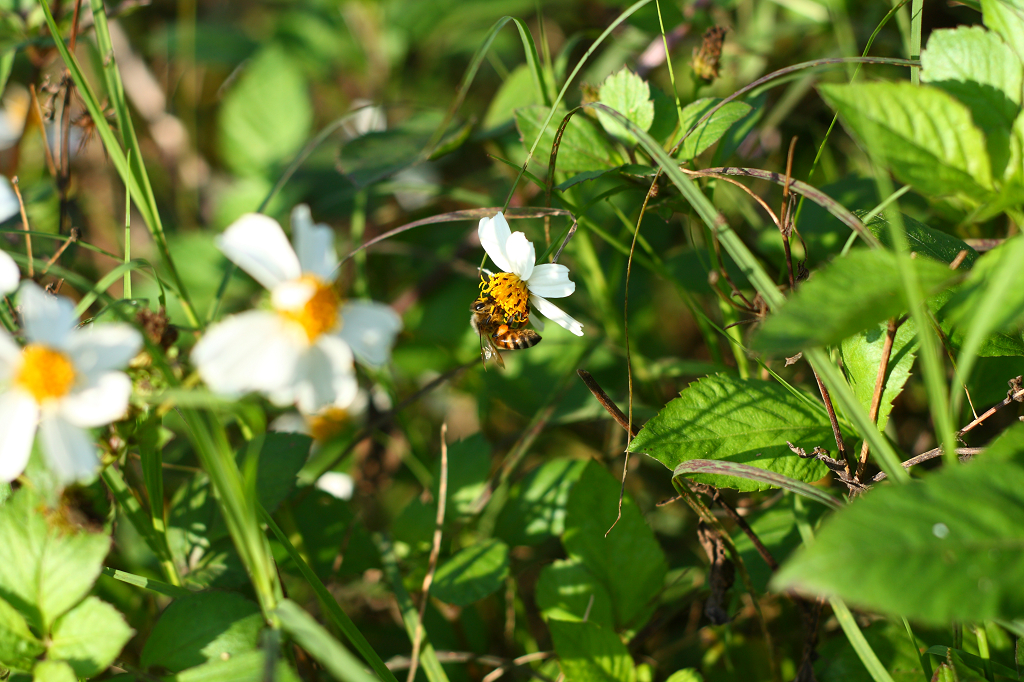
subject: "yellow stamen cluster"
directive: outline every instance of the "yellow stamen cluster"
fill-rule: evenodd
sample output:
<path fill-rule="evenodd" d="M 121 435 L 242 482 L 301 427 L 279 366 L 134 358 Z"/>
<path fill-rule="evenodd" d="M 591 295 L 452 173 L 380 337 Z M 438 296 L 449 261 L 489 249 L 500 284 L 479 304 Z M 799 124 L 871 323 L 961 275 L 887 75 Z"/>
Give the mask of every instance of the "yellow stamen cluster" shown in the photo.
<path fill-rule="evenodd" d="M 312 436 L 316 442 L 323 443 L 339 433 L 347 424 L 349 420 L 349 415 L 347 411 L 341 408 L 331 407 L 317 415 L 308 418 L 308 425 Z"/>
<path fill-rule="evenodd" d="M 483 294 L 489 296 L 504 310 L 506 317 L 509 321 L 516 321 L 525 320 L 529 313 L 529 295 L 527 283 L 514 273 L 498 273 L 490 277 L 488 281 L 480 283 Z"/>
<path fill-rule="evenodd" d="M 29 344 L 22 351 L 22 363 L 14 382 L 33 396 L 38 403 L 51 399 L 61 398 L 69 393 L 74 384 L 76 376 L 73 364 L 65 354 L 39 344 Z"/>
<path fill-rule="evenodd" d="M 315 291 L 301 308 L 278 310 L 283 316 L 299 324 L 303 329 L 311 342 L 324 333 L 333 330 L 338 323 L 340 299 L 333 286 L 312 275 L 306 275 L 301 279 L 315 287 Z"/>

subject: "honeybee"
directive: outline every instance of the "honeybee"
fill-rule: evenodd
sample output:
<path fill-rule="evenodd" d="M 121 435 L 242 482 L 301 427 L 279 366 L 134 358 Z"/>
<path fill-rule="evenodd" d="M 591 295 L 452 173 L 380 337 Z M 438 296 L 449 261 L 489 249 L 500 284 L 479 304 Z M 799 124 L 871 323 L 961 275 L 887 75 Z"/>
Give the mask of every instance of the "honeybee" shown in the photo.
<path fill-rule="evenodd" d="M 510 324 L 502 310 L 490 295 L 484 294 L 470 305 L 471 314 L 470 321 L 471 327 L 479 334 L 481 345 L 481 358 L 486 368 L 486 361 L 493 357 L 500 368 L 505 368 L 499 349 L 512 350 L 529 348 L 538 344 L 542 338 L 536 331 L 525 327 L 528 317 L 518 324 Z M 483 345 L 486 338 L 487 346 Z"/>

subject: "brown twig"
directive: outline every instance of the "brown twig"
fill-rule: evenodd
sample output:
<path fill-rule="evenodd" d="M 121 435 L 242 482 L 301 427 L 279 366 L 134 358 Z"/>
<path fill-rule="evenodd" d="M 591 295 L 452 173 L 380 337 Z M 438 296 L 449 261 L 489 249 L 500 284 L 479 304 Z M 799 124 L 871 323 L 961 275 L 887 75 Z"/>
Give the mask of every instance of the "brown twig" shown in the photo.
<path fill-rule="evenodd" d="M 448 462 L 446 437 L 447 433 L 447 423 L 443 422 L 441 428 L 441 454 L 439 487 L 434 535 L 428 563 L 428 570 L 423 580 L 422 589 L 422 598 L 418 614 L 416 627 L 414 633 L 412 652 L 410 657 L 411 661 L 407 678 L 407 682 L 413 682 L 415 678 L 422 639 L 423 619 L 439 555 L 446 505 L 448 469 Z"/>
<path fill-rule="evenodd" d="M 577 373 L 584 383 L 594 396 L 615 421 L 633 437 L 637 436 L 637 431 L 631 427 L 625 415 L 604 391 L 588 371 L 578 368 Z"/>
<path fill-rule="evenodd" d="M 1007 398 L 1003 401 L 992 407 L 960 430 L 957 434 L 958 437 L 972 430 L 987 418 L 991 416 L 997 411 L 1008 405 L 1012 402 L 1016 401 L 1020 402 L 1024 395 L 1024 390 L 1019 389 L 1008 393 Z M 1015 378 L 1019 382 L 1021 377 Z"/>
<path fill-rule="evenodd" d="M 938 457 L 941 457 L 943 453 L 942 447 L 933 449 L 904 461 L 902 465 L 904 469 L 908 469 L 913 466 Z M 963 461 L 984 451 L 984 448 L 957 448 L 956 453 Z M 872 482 L 878 482 L 887 478 L 886 472 L 880 472 L 872 478 Z"/>
<path fill-rule="evenodd" d="M 22 195 L 20 191 L 20 184 L 17 176 L 13 176 L 11 180 L 11 184 L 18 200 L 23 229 L 25 233 L 26 249 L 28 264 L 28 273 L 30 279 L 34 278 L 34 267 L 32 243 L 26 211 Z"/>
<path fill-rule="evenodd" d="M 543 660 L 555 656 L 554 652 L 535 652 L 512 659 L 504 659 L 490 655 L 480 655 L 470 652 L 438 651 L 436 657 L 440 663 L 478 663 L 484 665 L 497 668 L 487 675 L 492 675 L 498 670 L 502 670 L 502 674 L 511 668 L 521 666 L 536 661 Z M 397 656 L 386 661 L 386 666 L 393 671 L 409 668 L 412 663 L 409 658 Z M 530 668 L 530 674 L 546 682 L 551 682 L 550 678 Z M 498 679 L 499 675 L 492 679 Z"/>
<path fill-rule="evenodd" d="M 50 268 L 64 252 L 70 244 L 75 242 L 80 238 L 81 234 L 79 229 L 75 227 L 72 227 L 69 235 L 67 238 L 47 262 L 40 273 L 40 276 L 45 276 Z"/>
<path fill-rule="evenodd" d="M 44 153 L 44 157 L 51 177 L 57 179 L 57 170 L 46 134 L 43 115 L 34 84 L 29 85 L 33 107 L 39 122 L 39 128 L 42 138 Z"/>
<path fill-rule="evenodd" d="M 817 372 L 811 368 L 820 391 L 825 406 L 828 414 L 840 457 L 845 464 L 845 473 L 849 476 L 851 472 L 838 420 L 828 391 Z"/>
<path fill-rule="evenodd" d="M 892 318 L 888 322 L 886 337 L 883 343 L 882 353 L 876 379 L 872 401 L 869 412 L 870 421 L 874 424 L 876 422 L 885 385 L 889 362 L 894 341 L 898 329 L 902 322 Z M 866 438 L 863 442 L 854 478 L 859 481 L 865 467 L 870 446 Z"/>

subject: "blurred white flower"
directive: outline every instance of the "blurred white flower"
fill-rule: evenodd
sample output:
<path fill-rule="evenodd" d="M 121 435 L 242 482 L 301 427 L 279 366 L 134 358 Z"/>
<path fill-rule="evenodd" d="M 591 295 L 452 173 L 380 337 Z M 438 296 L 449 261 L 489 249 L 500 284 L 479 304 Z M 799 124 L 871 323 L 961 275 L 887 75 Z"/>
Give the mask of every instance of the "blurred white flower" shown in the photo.
<path fill-rule="evenodd" d="M 4 251 L 0 250 L 0 296 L 6 295 L 15 291 L 18 287 L 20 280 L 20 271 L 17 265 L 11 256 Z"/>
<path fill-rule="evenodd" d="M 29 458 L 37 429 L 45 461 L 61 484 L 93 478 L 98 463 L 97 448 L 86 428 L 102 426 L 121 418 L 126 412 L 132 387 L 130 379 L 121 369 L 142 347 L 142 336 L 127 324 L 111 323 L 78 328 L 73 303 L 68 299 L 49 295 L 33 282 L 25 281 L 19 294 L 26 346 L 20 347 L 4 329 L 0 331 L 0 480 L 11 481 L 23 471 Z"/>
<path fill-rule="evenodd" d="M 327 472 L 317 479 L 316 487 L 330 494 L 335 498 L 345 500 L 351 499 L 354 491 L 354 482 L 351 476 L 345 473 L 339 472 Z"/>
<path fill-rule="evenodd" d="M 494 298 L 509 319 L 525 319 L 530 303 L 543 315 L 578 336 L 583 336 L 583 325 L 546 299 L 566 297 L 575 291 L 575 283 L 569 280 L 567 266 L 548 263 L 537 265 L 534 245 L 525 236 L 523 232 L 512 233 L 503 215 L 500 211 L 492 218 L 480 219 L 478 230 L 480 241 L 489 257 L 502 272 L 491 276 L 482 292 Z"/>
<path fill-rule="evenodd" d="M 20 213 L 20 204 L 10 182 L 6 176 L 0 175 L 0 224 L 16 216 Z"/>
<path fill-rule="evenodd" d="M 209 328 L 191 354 L 201 377 L 213 391 L 230 395 L 259 391 L 279 405 L 296 404 L 301 413 L 312 414 L 328 407 L 346 408 L 356 398 L 357 388 L 352 356 L 371 367 L 387 362 L 394 339 L 402 325 L 400 317 L 388 306 L 368 301 L 342 302 L 331 282 L 338 264 L 331 228 L 313 224 L 308 206 L 300 205 L 292 211 L 293 249 L 278 222 L 261 214 L 244 214 L 216 240 L 222 252 L 269 291 L 272 310 L 254 310 L 235 315 Z"/>

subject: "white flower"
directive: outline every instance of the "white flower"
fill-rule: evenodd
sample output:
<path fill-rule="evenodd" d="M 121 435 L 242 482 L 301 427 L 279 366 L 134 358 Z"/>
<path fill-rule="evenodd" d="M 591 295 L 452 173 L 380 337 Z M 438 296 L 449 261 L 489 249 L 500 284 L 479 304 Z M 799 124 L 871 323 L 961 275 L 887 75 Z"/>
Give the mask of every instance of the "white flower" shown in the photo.
<path fill-rule="evenodd" d="M 509 318 L 518 317 L 523 320 L 528 312 L 528 301 L 543 315 L 578 336 L 584 335 L 582 325 L 546 299 L 566 297 L 575 291 L 575 283 L 569 280 L 567 267 L 559 264 L 536 264 L 535 247 L 521 232 L 512 233 L 503 215 L 500 211 L 492 218 L 480 219 L 478 230 L 480 241 L 489 257 L 502 272 L 491 276 L 484 292 L 493 297 Z"/>
<path fill-rule="evenodd" d="M 0 296 L 6 295 L 15 291 L 18 287 L 20 280 L 20 271 L 17 265 L 11 256 L 4 251 L 0 251 Z"/>
<path fill-rule="evenodd" d="M 127 324 L 113 323 L 76 328 L 78 322 L 71 300 L 49 295 L 33 282 L 25 281 L 19 294 L 26 346 L 21 348 L 6 331 L 0 329 L 0 421 L 0 480 L 11 481 L 23 471 L 29 458 L 37 429 L 46 462 L 61 484 L 93 478 L 98 461 L 97 449 L 86 429 L 105 425 L 122 417 L 127 409 L 132 386 L 127 375 L 121 370 L 143 345 L 141 335 Z"/>
<path fill-rule="evenodd" d="M 366 301 L 352 301 L 343 305 L 331 282 L 338 263 L 332 230 L 324 225 L 313 225 L 308 206 L 297 206 L 292 213 L 294 250 L 277 222 L 261 214 L 247 214 L 238 219 L 216 240 L 222 252 L 269 291 L 272 310 L 255 310 L 235 315 L 208 329 L 191 354 L 202 379 L 216 392 L 230 394 L 260 391 L 278 405 L 296 404 L 303 413 L 310 414 L 331 406 L 345 409 L 357 395 L 357 384 L 353 369 L 353 356 L 365 364 L 376 365 L 386 363 L 395 336 L 401 328 L 401 319 L 389 306 Z"/>

